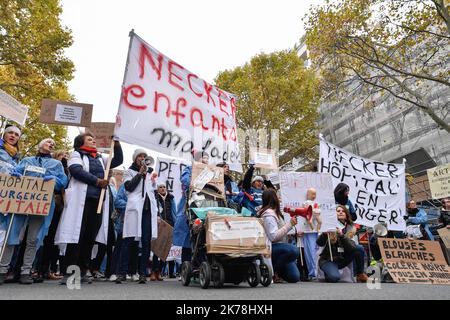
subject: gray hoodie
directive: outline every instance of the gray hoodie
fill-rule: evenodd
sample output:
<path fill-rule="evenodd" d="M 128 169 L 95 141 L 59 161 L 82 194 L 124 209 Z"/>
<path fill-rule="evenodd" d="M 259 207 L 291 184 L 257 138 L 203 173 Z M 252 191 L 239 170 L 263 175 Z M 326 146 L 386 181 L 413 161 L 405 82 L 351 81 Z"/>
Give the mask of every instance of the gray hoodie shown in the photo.
<path fill-rule="evenodd" d="M 286 224 L 283 219 L 279 218 L 276 213 L 273 209 L 268 209 L 260 216 L 263 218 L 265 232 L 266 232 L 267 236 L 272 243 L 287 243 L 287 234 L 294 228 L 290 224 Z"/>

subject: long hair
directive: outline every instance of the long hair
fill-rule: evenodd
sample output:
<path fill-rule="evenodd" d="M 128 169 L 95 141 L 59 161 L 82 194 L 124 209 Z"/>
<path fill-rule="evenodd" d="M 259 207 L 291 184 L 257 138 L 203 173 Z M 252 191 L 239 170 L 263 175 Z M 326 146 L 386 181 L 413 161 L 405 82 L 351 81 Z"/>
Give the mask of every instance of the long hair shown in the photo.
<path fill-rule="evenodd" d="M 345 213 L 346 217 L 346 223 L 349 225 L 353 225 L 353 221 L 348 209 L 347 208 L 346 206 L 342 205 L 338 205 L 337 204 L 336 209 L 338 208 L 342 208 Z"/>
<path fill-rule="evenodd" d="M 262 216 L 266 210 L 270 209 L 274 210 L 279 218 L 283 218 L 283 216 L 280 209 L 280 203 L 277 194 L 275 190 L 270 188 L 270 189 L 265 190 L 262 195 L 262 207 L 258 213 L 258 216 Z"/>
<path fill-rule="evenodd" d="M 343 183 L 339 183 L 334 190 L 334 195 L 336 203 L 337 203 L 341 205 L 346 205 L 348 201 L 348 196 L 345 195 L 345 192 L 349 190 L 349 186 L 347 184 Z"/>

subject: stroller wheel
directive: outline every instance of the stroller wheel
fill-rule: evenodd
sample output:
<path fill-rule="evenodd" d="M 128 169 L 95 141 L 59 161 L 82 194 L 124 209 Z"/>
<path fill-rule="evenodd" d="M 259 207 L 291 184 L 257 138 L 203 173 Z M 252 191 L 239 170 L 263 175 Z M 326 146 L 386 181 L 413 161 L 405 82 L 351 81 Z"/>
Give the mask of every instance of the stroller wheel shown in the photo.
<path fill-rule="evenodd" d="M 212 275 L 212 279 L 214 287 L 215 288 L 219 288 L 223 287 L 225 280 L 225 272 L 223 267 L 222 264 L 218 263 L 219 262 L 214 262 L 211 266 Z"/>
<path fill-rule="evenodd" d="M 199 275 L 200 280 L 200 284 L 203 289 L 207 289 L 210 283 L 211 275 L 211 268 L 208 262 L 202 262 L 200 266 Z"/>
<path fill-rule="evenodd" d="M 252 262 L 249 266 L 248 268 L 247 275 L 247 280 L 249 284 L 251 287 L 255 287 L 260 283 L 261 279 L 261 274 L 260 269 L 258 265 L 256 262 Z"/>
<path fill-rule="evenodd" d="M 181 268 L 181 277 L 182 285 L 185 286 L 189 286 L 191 278 L 192 269 L 191 262 L 187 261 L 184 261 Z"/>
<path fill-rule="evenodd" d="M 272 272 L 271 268 L 265 263 L 263 261 L 260 265 L 261 280 L 261 284 L 265 287 L 267 287 L 271 284 L 273 275 L 272 276 Z"/>

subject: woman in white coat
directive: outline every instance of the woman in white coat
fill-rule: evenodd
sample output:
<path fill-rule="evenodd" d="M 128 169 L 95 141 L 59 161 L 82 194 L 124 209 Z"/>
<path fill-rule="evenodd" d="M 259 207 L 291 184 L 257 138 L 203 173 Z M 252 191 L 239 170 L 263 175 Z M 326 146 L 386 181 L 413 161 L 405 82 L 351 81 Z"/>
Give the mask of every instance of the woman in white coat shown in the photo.
<path fill-rule="evenodd" d="M 95 137 L 89 133 L 85 133 L 76 137 L 74 141 L 74 151 L 71 156 L 68 163 L 69 170 L 71 177 L 68 187 L 65 192 L 65 205 L 57 231 L 55 239 L 55 244 L 60 245 L 66 245 L 64 260 L 65 266 L 77 265 L 80 268 L 82 276 L 82 281 L 91 282 L 90 277 L 86 276 L 91 260 L 91 254 L 93 246 L 102 223 L 103 214 L 97 214 L 97 209 L 101 191 L 108 186 L 108 181 L 104 174 L 107 158 L 97 153 Z M 117 140 L 114 146 L 114 156 L 111 163 L 111 168 L 118 167 L 123 161 L 123 156 L 120 144 Z M 107 209 L 108 197 L 105 198 L 103 210 Z M 61 283 L 66 283 L 67 279 L 70 275 L 66 274 Z"/>
<path fill-rule="evenodd" d="M 147 156 L 146 151 L 142 149 L 136 149 L 133 154 L 133 163 L 128 170 L 124 171 L 124 184 L 128 198 L 124 216 L 123 237 L 121 251 L 119 276 L 115 282 L 119 284 L 125 281 L 128 267 L 130 248 L 134 241 L 140 240 L 142 249 L 138 270 L 139 274 L 139 283 L 146 284 L 147 270 L 147 264 L 150 258 L 151 240 L 157 238 L 157 205 L 154 192 L 156 188 L 156 179 L 157 175 L 152 168 L 148 168 L 142 163 Z"/>

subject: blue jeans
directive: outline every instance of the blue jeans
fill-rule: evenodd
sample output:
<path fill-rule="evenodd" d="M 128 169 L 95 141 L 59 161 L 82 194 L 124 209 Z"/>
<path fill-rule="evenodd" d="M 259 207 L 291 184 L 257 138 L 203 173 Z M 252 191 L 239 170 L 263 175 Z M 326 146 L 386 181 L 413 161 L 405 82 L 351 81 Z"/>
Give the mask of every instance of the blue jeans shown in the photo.
<path fill-rule="evenodd" d="M 320 268 L 324 273 L 326 282 L 336 283 L 340 280 L 341 276 L 340 274 L 338 265 L 334 262 L 328 261 L 321 264 Z"/>
<path fill-rule="evenodd" d="M 300 279 L 300 273 L 296 265 L 296 261 L 299 256 L 299 249 L 295 246 L 291 244 L 283 243 L 272 243 L 272 262 L 275 272 L 282 278 L 286 281 L 292 283 L 297 283 Z"/>
<path fill-rule="evenodd" d="M 141 244 L 142 246 L 141 255 L 138 268 L 139 275 L 143 276 L 147 276 L 147 265 L 150 257 L 151 243 L 151 215 L 149 211 L 144 211 L 142 215 Z M 120 275 L 126 275 L 128 269 L 129 255 L 130 251 L 130 247 L 134 241 L 134 237 L 129 237 L 122 240 L 120 271 Z"/>
<path fill-rule="evenodd" d="M 306 265 L 307 263 L 308 275 L 310 277 L 316 277 L 316 243 L 318 237 L 318 233 L 304 233 L 303 238 L 304 249 L 305 255 Z"/>

